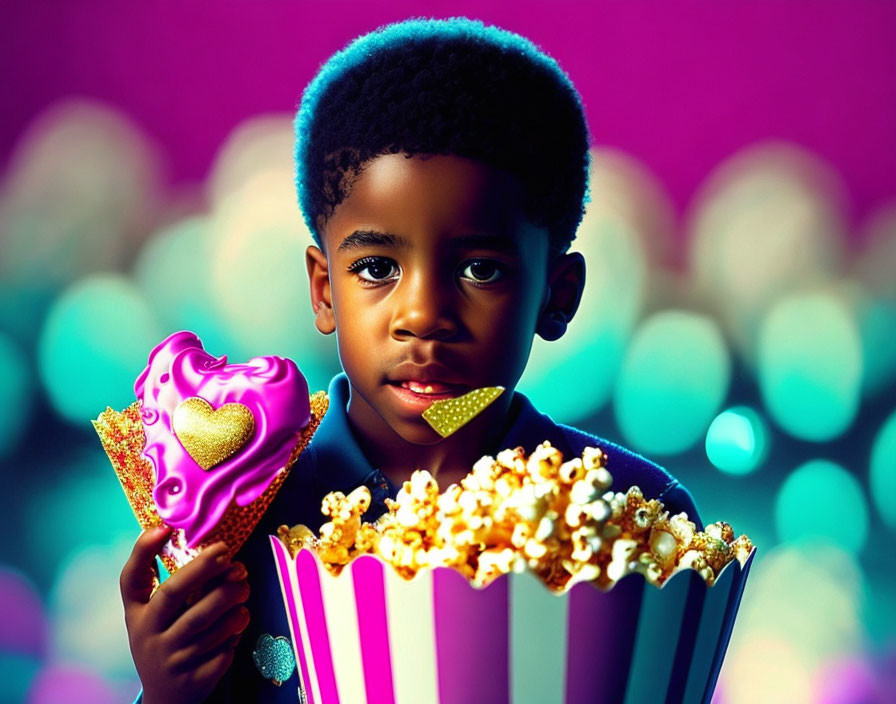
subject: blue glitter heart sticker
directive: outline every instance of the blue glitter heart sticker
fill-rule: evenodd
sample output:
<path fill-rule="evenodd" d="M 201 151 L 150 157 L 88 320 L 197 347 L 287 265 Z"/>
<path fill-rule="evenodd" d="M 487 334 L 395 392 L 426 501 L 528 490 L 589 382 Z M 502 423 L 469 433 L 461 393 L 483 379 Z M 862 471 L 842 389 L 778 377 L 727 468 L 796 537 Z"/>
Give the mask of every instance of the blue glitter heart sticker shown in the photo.
<path fill-rule="evenodd" d="M 264 678 L 269 679 L 278 687 L 290 677 L 295 669 L 296 664 L 291 643 L 289 639 L 283 636 L 274 637 L 268 634 L 262 634 L 257 641 L 255 649 L 252 654 L 256 666 Z"/>

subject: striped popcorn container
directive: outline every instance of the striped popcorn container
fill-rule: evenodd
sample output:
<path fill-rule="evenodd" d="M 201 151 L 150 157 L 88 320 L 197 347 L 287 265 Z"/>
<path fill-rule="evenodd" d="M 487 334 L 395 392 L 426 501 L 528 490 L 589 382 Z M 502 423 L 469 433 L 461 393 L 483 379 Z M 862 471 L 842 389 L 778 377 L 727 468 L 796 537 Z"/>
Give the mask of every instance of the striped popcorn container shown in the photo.
<path fill-rule="evenodd" d="M 354 560 L 337 578 L 327 573 L 310 550 L 301 550 L 294 560 L 279 539 L 270 537 L 291 629 L 301 684 L 298 701 L 315 704 L 641 704 L 658 702 L 692 704 L 710 701 L 735 619 L 754 550 L 742 569 L 736 560 L 723 570 L 712 588 L 690 569 L 677 574 L 658 589 L 639 575 L 628 575 L 606 593 L 580 582 L 563 595 L 553 594 L 531 573 L 502 576 L 484 589 L 474 588 L 463 576 L 448 567 L 422 571 L 408 582 L 377 558 L 367 555 Z"/>

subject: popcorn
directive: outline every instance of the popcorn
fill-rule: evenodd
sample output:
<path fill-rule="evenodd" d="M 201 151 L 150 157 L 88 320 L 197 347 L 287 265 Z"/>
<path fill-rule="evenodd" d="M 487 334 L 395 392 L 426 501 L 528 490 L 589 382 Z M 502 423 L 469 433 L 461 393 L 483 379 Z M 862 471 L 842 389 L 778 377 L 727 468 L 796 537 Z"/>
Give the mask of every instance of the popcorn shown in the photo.
<path fill-rule="evenodd" d="M 313 548 L 325 568 L 335 576 L 358 555 L 369 553 L 377 555 L 408 580 L 422 569 L 448 565 L 482 588 L 504 574 L 530 569 L 554 592 L 563 593 L 576 583 L 586 581 L 606 591 L 628 574 L 638 573 L 658 587 L 680 570 L 693 569 L 711 586 L 722 569 L 735 558 L 743 567 L 753 548 L 748 536 L 736 537 L 729 523 L 713 523 L 700 533 L 683 512 L 670 517 L 660 500 L 646 500 L 637 485 L 624 492 L 609 492 L 613 479 L 605 466 L 606 456 L 599 448 L 587 447 L 580 457 L 564 461 L 561 452 L 545 441 L 527 458 L 521 448 L 504 450 L 494 458 L 486 456 L 476 462 L 470 474 L 440 494 L 436 480 L 425 470 L 417 470 L 401 487 L 395 501 L 387 500 L 388 512 L 374 523 L 363 523 L 361 517 L 370 505 L 370 491 L 363 485 L 347 496 L 337 491 L 326 496 L 321 509 L 331 520 L 323 525 L 317 538 L 304 526 L 281 526 L 277 534 L 294 557 L 300 548 Z"/>

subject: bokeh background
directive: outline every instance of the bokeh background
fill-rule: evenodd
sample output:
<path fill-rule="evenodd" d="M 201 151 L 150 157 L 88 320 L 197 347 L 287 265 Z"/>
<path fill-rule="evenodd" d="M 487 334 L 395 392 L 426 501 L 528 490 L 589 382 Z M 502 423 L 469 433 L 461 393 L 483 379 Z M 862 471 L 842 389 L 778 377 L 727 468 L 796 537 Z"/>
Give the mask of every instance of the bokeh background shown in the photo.
<path fill-rule="evenodd" d="M 349 0 L 193 3 L 35 2 L 0 7 L 0 521 L 0 702 L 99 704 L 126 701 L 138 691 L 123 624 L 116 578 L 139 531 L 89 421 L 107 406 L 124 407 L 152 346 L 178 328 L 196 331 L 210 351 L 240 362 L 257 353 L 295 358 L 314 388 L 323 388 L 338 367 L 333 342 L 312 328 L 302 253 L 309 241 L 292 192 L 291 119 L 303 88 L 322 62 L 351 39 L 384 23 L 412 16 L 468 15 L 525 34 L 556 58 L 581 91 L 594 139 L 593 199 L 576 245 L 589 261 L 585 299 L 568 335 L 557 344 L 537 344 L 520 387 L 553 416 L 635 449 L 665 465 L 690 488 L 706 521 L 726 520 L 760 546 L 714 701 L 855 704 L 896 700 L 896 211 L 896 3 L 870 0 L 782 2 L 361 2 Z"/>

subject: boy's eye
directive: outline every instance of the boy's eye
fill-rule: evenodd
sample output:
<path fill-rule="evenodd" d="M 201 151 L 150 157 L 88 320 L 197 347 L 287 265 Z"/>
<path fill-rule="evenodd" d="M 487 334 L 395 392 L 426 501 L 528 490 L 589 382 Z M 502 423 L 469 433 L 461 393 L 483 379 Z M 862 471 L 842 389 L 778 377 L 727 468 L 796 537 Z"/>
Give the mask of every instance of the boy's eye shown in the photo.
<path fill-rule="evenodd" d="M 398 268 L 396 263 L 390 259 L 383 257 L 365 257 L 355 262 L 349 267 L 349 271 L 356 274 L 364 281 L 376 283 L 385 281 L 396 277 L 398 273 Z"/>
<path fill-rule="evenodd" d="M 498 262 L 482 259 L 470 261 L 462 270 L 462 276 L 475 282 L 480 283 L 492 283 L 502 278 L 504 274 L 502 267 Z"/>

